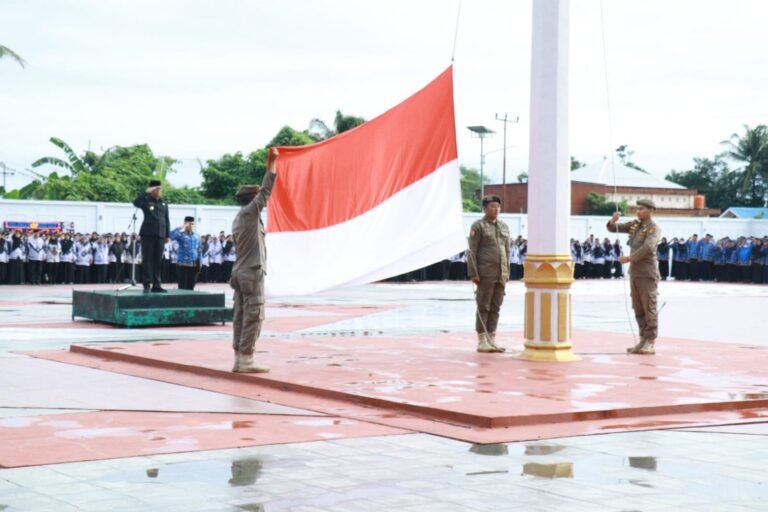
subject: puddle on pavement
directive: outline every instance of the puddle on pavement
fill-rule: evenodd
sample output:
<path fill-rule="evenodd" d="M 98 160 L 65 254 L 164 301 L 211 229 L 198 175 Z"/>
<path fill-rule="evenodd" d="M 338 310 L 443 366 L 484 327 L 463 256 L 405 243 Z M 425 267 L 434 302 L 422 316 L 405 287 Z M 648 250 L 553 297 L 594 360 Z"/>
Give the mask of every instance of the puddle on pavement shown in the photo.
<path fill-rule="evenodd" d="M 264 505 L 259 503 L 253 503 L 251 504 L 245 504 L 237 505 L 236 508 L 244 511 L 251 512 L 264 512 Z"/>
<path fill-rule="evenodd" d="M 728 393 L 729 398 L 733 400 L 742 400 L 746 401 L 751 400 L 764 400 L 768 399 L 768 392 L 747 392 L 743 393 Z"/>
<path fill-rule="evenodd" d="M 553 444 L 529 444 L 525 446 L 525 455 L 550 455 L 562 451 L 565 447 L 561 445 Z"/>
<path fill-rule="evenodd" d="M 497 443 L 495 444 L 472 444 L 469 451 L 480 455 L 491 456 L 501 456 L 509 454 L 508 444 Z"/>
<path fill-rule="evenodd" d="M 629 466 L 635 468 L 653 471 L 657 470 L 657 457 L 628 457 Z"/>
<path fill-rule="evenodd" d="M 573 463 L 569 462 L 553 463 L 549 464 L 537 463 L 525 463 L 523 466 L 523 474 L 545 478 L 573 478 Z"/>
<path fill-rule="evenodd" d="M 234 487 L 254 485 L 261 475 L 264 464 L 263 459 L 251 456 L 230 461 L 222 460 L 209 460 L 182 462 L 166 464 L 156 467 L 151 467 L 141 470 L 118 471 L 103 478 L 104 481 L 115 482 L 146 483 L 150 482 L 163 484 L 174 483 L 193 483 L 198 482 L 227 484 Z"/>

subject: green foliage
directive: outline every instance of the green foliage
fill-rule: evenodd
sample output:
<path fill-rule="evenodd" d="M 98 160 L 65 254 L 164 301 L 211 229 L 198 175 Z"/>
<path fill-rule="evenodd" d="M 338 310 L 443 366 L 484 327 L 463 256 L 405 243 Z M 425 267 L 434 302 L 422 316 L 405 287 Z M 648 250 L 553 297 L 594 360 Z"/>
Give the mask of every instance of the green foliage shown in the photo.
<path fill-rule="evenodd" d="M 299 146 L 311 144 L 317 141 L 306 133 L 298 131 L 288 126 L 283 126 L 271 141 L 267 144 L 267 148 L 278 146 Z"/>
<path fill-rule="evenodd" d="M 311 120 L 308 128 L 304 133 L 311 137 L 314 141 L 324 140 L 354 128 L 366 122 L 365 118 L 341 114 L 343 113 L 337 109 L 334 121 L 334 127 L 330 128 L 323 120 L 316 118 Z"/>
<path fill-rule="evenodd" d="M 746 164 L 742 169 L 740 192 L 748 197 L 749 206 L 761 206 L 765 204 L 768 187 L 768 127 L 764 125 L 759 125 L 752 129 L 745 124 L 743 136 L 735 133 L 727 140 L 721 143 L 727 147 L 724 155 L 735 161 Z"/>
<path fill-rule="evenodd" d="M 265 147 L 257 151 L 251 153 L 245 158 L 241 152 L 233 154 L 226 154 L 217 160 L 208 160 L 205 167 L 201 169 L 203 180 L 201 191 L 202 197 L 221 201 L 227 204 L 235 204 L 234 194 L 241 185 L 248 184 L 260 184 L 266 171 L 266 160 L 268 151 Z"/>
<path fill-rule="evenodd" d="M 478 170 L 460 165 L 460 174 L 461 188 L 464 211 L 473 212 L 477 212 L 482 211 L 479 195 L 480 185 L 480 174 Z M 483 181 L 486 185 L 489 181 L 487 176 L 483 176 Z"/>
<path fill-rule="evenodd" d="M 571 171 L 573 171 L 586 166 L 586 164 L 577 160 L 577 159 L 572 156 L 570 158 L 571 163 L 570 168 Z"/>
<path fill-rule="evenodd" d="M 732 171 L 721 154 L 712 159 L 704 158 L 694 158 L 694 168 L 686 171 L 672 171 L 667 175 L 666 179 L 697 191 L 706 196 L 706 202 L 709 207 L 724 210 L 731 206 L 761 206 L 764 191 L 759 181 L 756 185 L 757 196 L 751 187 L 744 190 L 743 185 L 746 172 L 744 169 L 737 171 Z"/>
<path fill-rule="evenodd" d="M 9 58 L 13 60 L 19 64 L 23 68 L 25 67 L 26 61 L 19 55 L 9 48 L 2 45 L 0 45 L 0 61 L 4 58 Z"/>
<path fill-rule="evenodd" d="M 626 201 L 622 201 L 617 204 L 617 203 L 610 201 L 604 196 L 594 192 L 590 192 L 587 198 L 587 202 L 588 204 L 586 213 L 590 215 L 611 215 L 615 212 L 617 207 L 620 212 L 625 215 L 629 206 Z"/>
<path fill-rule="evenodd" d="M 146 189 L 148 183 L 152 178 L 166 182 L 168 172 L 173 172 L 172 166 L 176 161 L 170 157 L 156 156 L 147 145 L 137 145 L 129 147 L 116 146 L 100 154 L 88 150 L 80 158 L 70 146 L 60 139 L 53 137 L 50 141 L 65 153 L 66 161 L 56 157 L 42 157 L 31 165 L 36 168 L 51 165 L 67 170 L 67 174 L 61 176 L 55 171 L 32 182 L 20 189 L 7 194 L 5 198 L 113 202 L 132 202 L 138 193 Z M 168 197 L 187 198 L 198 204 L 199 193 L 193 194 L 188 188 L 176 189 L 165 182 L 164 187 L 164 194 Z"/>

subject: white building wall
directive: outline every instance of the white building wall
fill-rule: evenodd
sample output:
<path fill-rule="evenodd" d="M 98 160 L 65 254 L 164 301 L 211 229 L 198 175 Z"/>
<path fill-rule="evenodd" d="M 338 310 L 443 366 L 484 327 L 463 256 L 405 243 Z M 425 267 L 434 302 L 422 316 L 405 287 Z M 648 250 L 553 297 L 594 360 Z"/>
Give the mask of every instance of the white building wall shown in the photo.
<path fill-rule="evenodd" d="M 76 232 L 130 232 L 132 215 L 136 212 L 136 229 L 140 226 L 143 216 L 132 204 L 58 201 L 0 200 L 0 224 L 5 221 L 28 221 L 73 223 Z M 768 236 L 768 219 L 735 219 L 696 217 L 661 217 L 656 219 L 662 230 L 662 235 L 670 239 L 674 237 L 688 237 L 695 233 L 700 236 L 709 233 L 715 237 Z M 194 216 L 197 221 L 197 232 L 203 234 L 213 234 L 221 231 L 230 232 L 232 222 L 239 208 L 235 206 L 188 205 L 170 205 L 170 219 L 172 227 L 182 225 L 185 216 Z M 570 216 L 570 237 L 583 241 L 591 234 L 599 238 L 607 237 L 614 239 L 616 235 L 607 231 L 606 224 L 608 217 L 586 216 Z M 501 214 L 501 218 L 509 225 L 511 236 L 515 238 L 520 235 L 528 237 L 527 214 Z M 482 217 L 482 213 L 464 213 L 464 226 L 466 234 L 474 221 Z M 628 215 L 622 221 L 632 220 Z M 624 239 L 625 234 L 618 237 Z"/>

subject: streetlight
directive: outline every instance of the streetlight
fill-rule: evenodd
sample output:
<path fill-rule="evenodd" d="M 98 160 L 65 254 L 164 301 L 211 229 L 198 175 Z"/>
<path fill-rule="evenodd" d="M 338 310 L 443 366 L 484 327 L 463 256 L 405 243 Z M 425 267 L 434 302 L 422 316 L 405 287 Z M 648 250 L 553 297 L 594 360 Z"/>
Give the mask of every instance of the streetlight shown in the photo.
<path fill-rule="evenodd" d="M 473 137 L 480 139 L 480 186 L 481 194 L 480 192 L 481 200 L 484 195 L 484 161 L 483 140 L 495 132 L 482 125 L 477 126 L 472 126 L 466 127 L 474 134 Z"/>
<path fill-rule="evenodd" d="M 495 119 L 504 123 L 503 140 L 503 158 L 502 181 L 502 192 L 503 200 L 506 201 L 506 150 L 507 146 L 506 142 L 507 128 L 507 124 L 512 123 L 517 123 L 519 120 L 519 116 L 512 118 L 508 118 L 508 114 L 504 113 L 503 119 L 498 113 L 495 115 Z"/>

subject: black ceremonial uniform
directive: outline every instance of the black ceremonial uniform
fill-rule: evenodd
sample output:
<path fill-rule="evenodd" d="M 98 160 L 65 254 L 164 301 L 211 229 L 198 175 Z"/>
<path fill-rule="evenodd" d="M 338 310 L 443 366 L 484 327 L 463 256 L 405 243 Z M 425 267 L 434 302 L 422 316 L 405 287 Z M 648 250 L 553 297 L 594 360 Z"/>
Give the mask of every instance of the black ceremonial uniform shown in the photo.
<path fill-rule="evenodd" d="M 142 210 L 144 217 L 140 230 L 141 244 L 143 285 L 146 290 L 152 285 L 153 289 L 161 289 L 160 273 L 165 241 L 170 234 L 169 205 L 163 198 L 156 199 L 144 191 L 133 202 L 134 206 Z"/>

